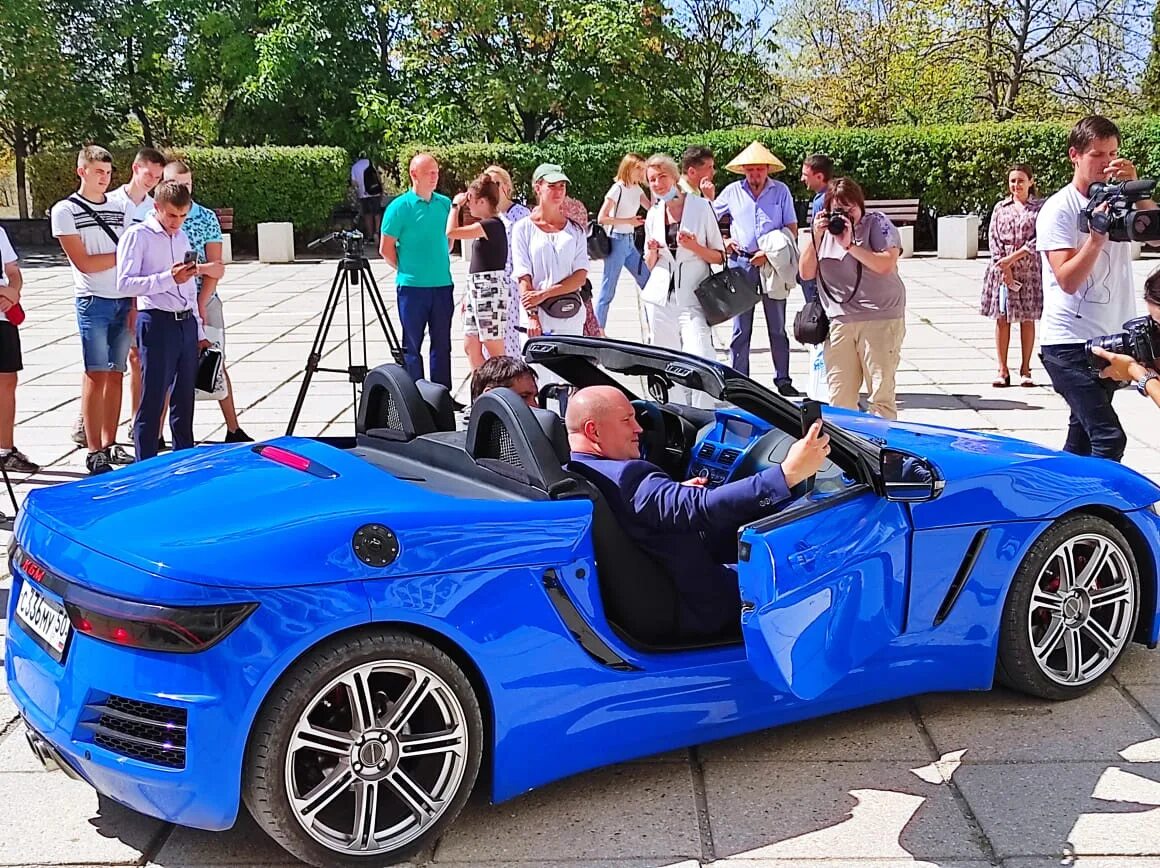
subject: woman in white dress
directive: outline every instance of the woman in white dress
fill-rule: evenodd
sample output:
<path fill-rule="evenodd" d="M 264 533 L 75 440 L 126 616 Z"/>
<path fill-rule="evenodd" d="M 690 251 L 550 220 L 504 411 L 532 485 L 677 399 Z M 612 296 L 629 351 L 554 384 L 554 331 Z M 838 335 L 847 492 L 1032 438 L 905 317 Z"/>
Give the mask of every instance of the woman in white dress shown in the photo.
<path fill-rule="evenodd" d="M 521 326 L 529 338 L 544 334 L 582 335 L 587 311 L 579 292 L 587 278 L 588 265 L 587 244 L 584 232 L 564 215 L 563 205 L 569 181 L 559 165 L 542 163 L 533 174 L 533 183 L 538 203 L 530 215 L 514 224 L 511 240 L 513 276 L 519 286 L 522 307 Z"/>
<path fill-rule="evenodd" d="M 650 270 L 650 277 L 642 293 L 653 344 L 676 349 L 711 360 L 716 358 L 709 326 L 695 294 L 696 287 L 711 273 L 710 265 L 721 265 L 725 259 L 725 248 L 711 203 L 703 198 L 688 195 L 678 186 L 679 171 L 674 161 L 666 155 L 656 154 L 646 162 L 646 176 L 654 200 L 645 222 L 645 260 Z"/>

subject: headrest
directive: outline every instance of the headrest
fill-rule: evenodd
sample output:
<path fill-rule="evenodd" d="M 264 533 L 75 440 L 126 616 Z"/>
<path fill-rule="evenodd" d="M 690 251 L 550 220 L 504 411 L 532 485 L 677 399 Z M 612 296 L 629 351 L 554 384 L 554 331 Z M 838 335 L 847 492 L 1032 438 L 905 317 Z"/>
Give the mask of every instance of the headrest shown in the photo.
<path fill-rule="evenodd" d="M 422 379 L 416 381 L 416 386 L 424 402 L 430 411 L 434 426 L 436 431 L 452 431 L 456 430 L 455 404 L 447 387 L 441 384 Z"/>
<path fill-rule="evenodd" d="M 424 401 L 415 382 L 403 367 L 393 364 L 384 364 L 370 371 L 365 379 L 356 420 L 356 434 L 372 433 L 401 440 L 410 440 L 417 436 L 432 433 L 436 430 L 431 410 Z"/>
<path fill-rule="evenodd" d="M 534 416 L 544 434 L 551 444 L 561 464 L 567 463 L 570 459 L 571 453 L 566 429 L 563 421 L 557 413 L 551 410 L 538 408 L 532 410 Z"/>
<path fill-rule="evenodd" d="M 562 427 L 556 429 L 546 419 L 542 422 L 538 414 L 545 411 L 533 411 L 516 392 L 508 388 L 497 388 L 484 393 L 473 403 L 468 427 L 466 449 L 475 462 L 502 475 L 551 494 L 559 483 L 572 482 L 562 467 L 568 456 L 566 437 L 561 438 Z"/>

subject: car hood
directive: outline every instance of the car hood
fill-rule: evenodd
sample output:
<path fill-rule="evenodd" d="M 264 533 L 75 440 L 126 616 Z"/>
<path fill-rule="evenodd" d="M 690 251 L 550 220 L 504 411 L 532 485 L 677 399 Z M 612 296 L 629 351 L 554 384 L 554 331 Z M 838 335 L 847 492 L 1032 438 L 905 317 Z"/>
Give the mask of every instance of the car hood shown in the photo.
<path fill-rule="evenodd" d="M 1082 506 L 1099 504 L 1126 511 L 1141 508 L 1160 500 L 1160 486 L 1129 468 L 1105 459 L 1076 456 L 1011 437 L 967 431 L 926 424 L 888 421 L 868 414 L 826 408 L 827 420 L 874 443 L 922 457 L 934 464 L 945 483 L 942 493 L 930 502 L 913 504 L 912 515 L 917 527 L 934 527 L 976 523 L 980 521 L 1029 520 L 1053 517 Z"/>
<path fill-rule="evenodd" d="M 27 521 L 18 528 L 19 542 L 51 563 L 51 540 L 57 536 L 152 574 L 196 584 L 229 587 L 284 587 L 558 561 L 561 549 L 576 547 L 591 519 L 591 504 L 586 501 L 534 502 L 479 500 L 449 497 L 394 476 L 341 449 L 308 439 L 282 438 L 270 443 L 316 462 L 335 474 L 329 479 L 260 456 L 252 444 L 197 448 L 157 458 L 91 479 L 31 492 L 25 506 Z M 386 567 L 370 567 L 356 557 L 352 543 L 355 532 L 366 524 L 383 524 L 398 537 L 400 555 Z M 42 525 L 51 532 L 29 542 L 32 524 Z M 537 533 L 512 533 L 533 524 Z"/>

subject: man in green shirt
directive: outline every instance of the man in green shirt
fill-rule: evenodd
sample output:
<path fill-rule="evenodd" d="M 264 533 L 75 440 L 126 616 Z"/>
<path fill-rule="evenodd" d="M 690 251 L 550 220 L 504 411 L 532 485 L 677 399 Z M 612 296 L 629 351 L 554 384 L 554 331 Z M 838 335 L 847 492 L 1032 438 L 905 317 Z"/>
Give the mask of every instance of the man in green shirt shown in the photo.
<path fill-rule="evenodd" d="M 435 191 L 439 177 L 439 165 L 431 155 L 420 152 L 410 161 L 409 171 L 412 187 L 410 191 L 392 200 L 386 210 L 381 224 L 380 255 L 396 269 L 398 308 L 403 334 L 405 368 L 416 380 L 425 377 L 420 352 L 425 332 L 429 340 L 429 362 L 432 381 L 451 387 L 451 328 L 454 306 L 449 249 L 446 226 L 451 207 L 451 199 Z"/>

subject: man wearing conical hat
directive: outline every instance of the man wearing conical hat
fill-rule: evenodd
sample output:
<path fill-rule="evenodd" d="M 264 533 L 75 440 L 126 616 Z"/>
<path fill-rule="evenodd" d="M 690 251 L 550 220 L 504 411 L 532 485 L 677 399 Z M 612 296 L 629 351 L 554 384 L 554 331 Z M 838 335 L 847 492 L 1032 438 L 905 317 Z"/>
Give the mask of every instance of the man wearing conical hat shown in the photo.
<path fill-rule="evenodd" d="M 726 165 L 727 170 L 745 176 L 723 188 L 712 205 L 719 219 L 727 215 L 731 218 L 728 246 L 731 252 L 729 266 L 746 268 L 760 286 L 759 268 L 767 261 L 760 248 L 760 239 L 769 233 L 787 228 L 796 239 L 797 218 L 788 186 L 768 176 L 787 167 L 760 142 L 754 141 Z M 775 386 L 783 396 L 797 396 L 801 394 L 792 384 L 789 371 L 789 343 L 786 331 L 786 300 L 771 298 L 763 293 L 762 301 L 775 369 Z M 738 372 L 748 375 L 750 349 L 755 309 L 734 318 L 731 345 L 731 364 Z M 750 256 L 738 256 L 739 251 Z"/>

